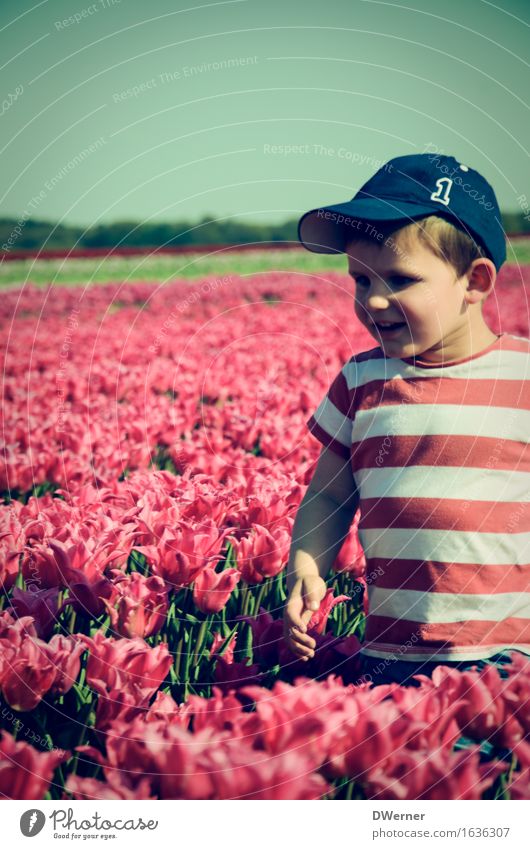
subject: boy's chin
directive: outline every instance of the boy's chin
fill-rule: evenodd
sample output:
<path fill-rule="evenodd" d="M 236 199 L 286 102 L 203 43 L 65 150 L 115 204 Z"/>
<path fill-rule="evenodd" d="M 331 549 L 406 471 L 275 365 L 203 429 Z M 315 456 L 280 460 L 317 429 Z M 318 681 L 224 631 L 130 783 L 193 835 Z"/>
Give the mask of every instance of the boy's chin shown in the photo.
<path fill-rule="evenodd" d="M 402 331 L 394 336 L 377 335 L 371 334 L 380 347 L 384 349 L 401 350 L 415 348 L 408 337 Z"/>

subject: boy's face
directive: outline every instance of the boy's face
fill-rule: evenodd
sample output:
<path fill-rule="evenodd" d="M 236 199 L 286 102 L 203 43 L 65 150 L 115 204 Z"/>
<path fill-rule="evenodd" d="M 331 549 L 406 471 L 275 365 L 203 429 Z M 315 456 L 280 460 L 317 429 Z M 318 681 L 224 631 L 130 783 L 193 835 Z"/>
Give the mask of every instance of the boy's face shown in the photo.
<path fill-rule="evenodd" d="M 398 232 L 378 243 L 352 241 L 346 247 L 349 272 L 355 281 L 355 314 L 389 357 L 419 357 L 435 362 L 468 356 L 470 335 L 479 343 L 492 335 L 482 317 L 480 302 L 475 302 L 471 310 L 465 296 L 468 280 L 465 276 L 459 279 L 453 266 L 440 259 L 419 241 L 416 235 L 409 233 L 405 237 Z M 400 325 L 395 329 L 385 329 L 381 324 L 396 323 Z"/>

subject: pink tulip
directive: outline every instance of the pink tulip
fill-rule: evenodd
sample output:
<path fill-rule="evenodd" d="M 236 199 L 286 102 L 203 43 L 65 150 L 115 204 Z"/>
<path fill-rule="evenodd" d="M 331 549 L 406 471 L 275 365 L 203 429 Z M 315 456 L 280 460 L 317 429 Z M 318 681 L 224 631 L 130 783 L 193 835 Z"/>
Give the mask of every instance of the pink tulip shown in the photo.
<path fill-rule="evenodd" d="M 395 751 L 406 744 L 410 731 L 410 721 L 401 716 L 398 708 L 385 698 L 391 690 L 391 685 L 372 689 L 357 687 L 353 688 L 352 698 L 348 700 L 345 706 L 345 715 L 340 723 L 335 723 L 335 730 L 329 741 L 326 757 L 326 774 L 335 777 L 347 776 L 356 780 L 363 780 L 375 766 L 380 765 L 383 769 L 387 759 L 393 755 Z"/>
<path fill-rule="evenodd" d="M 113 598 L 116 594 L 116 589 L 110 580 L 103 575 L 103 570 L 108 563 L 115 558 L 115 552 L 104 554 L 101 548 L 95 557 L 90 552 L 86 544 L 81 542 L 67 549 L 64 545 L 51 540 L 49 544 L 60 567 L 61 585 L 67 587 L 69 591 L 68 596 L 59 609 L 59 613 L 68 606 L 72 606 L 78 612 L 85 613 L 94 618 L 98 617 L 105 609 L 105 601 Z"/>
<path fill-rule="evenodd" d="M 331 789 L 323 777 L 313 772 L 311 762 L 297 751 L 290 752 L 276 756 L 265 755 L 242 745 L 230 754 L 230 759 L 227 763 L 228 744 L 209 748 L 206 759 L 214 784 L 214 799 L 246 800 L 315 800 L 321 798 Z"/>
<path fill-rule="evenodd" d="M 168 607 L 167 589 L 163 579 L 157 576 L 145 577 L 138 572 L 134 572 L 128 575 L 120 575 L 116 569 L 114 585 L 118 593 L 114 604 L 104 600 L 110 616 L 113 629 L 122 636 L 131 638 L 138 637 L 145 638 L 160 632 L 165 623 Z"/>
<path fill-rule="evenodd" d="M 364 553 L 358 537 L 358 523 L 361 512 L 358 511 L 340 550 L 337 555 L 332 568 L 336 573 L 347 573 L 353 578 L 357 579 L 364 576 L 366 569 L 366 562 Z"/>
<path fill-rule="evenodd" d="M 448 749 L 441 749 L 431 753 L 424 751 L 398 751 L 382 765 L 376 765 L 365 782 L 367 798 L 391 800 L 397 799 L 444 800 L 479 800 L 484 791 L 491 786 L 499 774 L 507 770 L 509 765 L 503 761 L 493 761 L 480 765 L 479 760 L 478 747 L 457 752 L 452 752 Z"/>
<path fill-rule="evenodd" d="M 441 665 L 432 672 L 432 685 L 444 691 L 452 702 L 460 705 L 455 715 L 456 720 L 464 735 L 480 741 L 485 739 L 498 746 L 511 747 L 523 738 L 524 731 L 519 721 L 517 709 L 511 696 L 513 684 L 508 684 L 501 678 L 497 669 L 493 666 L 487 666 L 481 672 L 471 671 L 462 672 Z M 524 711 L 524 701 L 519 704 Z M 426 686 L 431 685 L 427 678 Z"/>
<path fill-rule="evenodd" d="M 152 694 L 151 690 L 140 687 L 136 682 L 128 681 L 126 689 L 113 689 L 107 692 L 99 692 L 98 696 L 95 721 L 96 734 L 103 740 L 105 734 L 111 732 L 118 722 L 125 724 L 129 723 L 138 715 L 146 714 L 149 709 L 149 704 Z"/>
<path fill-rule="evenodd" d="M 308 630 L 312 630 L 319 634 L 323 634 L 330 614 L 332 609 L 338 604 L 345 601 L 351 600 L 350 596 L 340 595 L 334 598 L 332 587 L 326 593 L 320 604 L 319 609 L 313 613 L 308 623 Z"/>
<path fill-rule="evenodd" d="M 159 690 L 149 709 L 145 714 L 145 721 L 156 721 L 161 719 L 165 719 L 172 722 L 172 724 L 179 724 L 183 727 L 188 727 L 189 722 L 190 708 L 189 704 L 185 703 L 178 705 L 172 697 L 168 694 Z"/>
<path fill-rule="evenodd" d="M 10 647 L 13 649 L 19 646 L 22 640 L 26 634 L 37 638 L 37 633 L 34 620 L 32 616 L 23 616 L 19 617 L 8 611 L 2 611 L 0 614 L 0 640 L 6 640 L 4 645 L 6 649 Z"/>
<path fill-rule="evenodd" d="M 193 600 L 200 611 L 207 614 L 220 612 L 225 606 L 234 588 L 239 581 L 241 576 L 237 569 L 229 568 L 217 573 L 214 568 L 206 566 L 195 578 L 193 593 Z"/>
<path fill-rule="evenodd" d="M 40 752 L 22 740 L 15 741 L 7 731 L 2 731 L 0 741 L 0 797 L 4 799 L 21 800 L 42 800 L 47 791 L 55 769 L 58 765 L 69 758 L 72 753 L 61 750 L 55 750 Z"/>
<path fill-rule="evenodd" d="M 237 630 L 230 640 L 225 649 L 222 656 L 225 660 L 229 664 L 234 662 L 234 654 L 237 638 Z M 225 642 L 225 638 L 218 632 L 213 632 L 213 640 L 209 655 L 210 659 L 215 655 Z"/>
<path fill-rule="evenodd" d="M 18 508 L 10 509 L 4 509 L 0 525 L 0 585 L 6 593 L 14 586 L 19 570 L 19 562 L 26 540 L 26 536 L 19 517 L 15 511 Z"/>
<path fill-rule="evenodd" d="M 105 782 L 92 778 L 85 778 L 75 775 L 70 775 L 66 782 L 65 787 L 75 800 L 155 800 L 156 796 L 151 795 L 149 778 L 141 779 L 134 787 L 130 786 L 126 775 L 108 770 Z"/>
<path fill-rule="evenodd" d="M 152 649 L 142 638 L 126 639 L 105 638 L 100 630 L 91 638 L 81 635 L 80 638 L 89 648 L 86 677 L 88 682 L 99 694 L 106 695 L 116 689 L 130 689 L 131 684 L 136 684 L 143 692 L 153 694 L 160 686 L 169 670 L 172 661 L 167 644 L 161 643 Z"/>
<path fill-rule="evenodd" d="M 79 675 L 80 669 L 80 657 L 85 650 L 84 644 L 79 640 L 71 636 L 64 636 L 59 634 L 55 634 L 48 643 L 48 654 L 55 669 L 55 678 L 52 687 L 52 692 L 62 695 L 67 693 L 75 683 Z"/>
<path fill-rule="evenodd" d="M 6 702 L 14 709 L 20 711 L 29 711 L 34 709 L 53 685 L 56 677 L 56 669 L 50 657 L 47 644 L 37 638 L 25 636 L 13 656 L 4 664 L 1 675 L 0 684 Z"/>
<path fill-rule="evenodd" d="M 208 563 L 217 561 L 220 557 L 222 545 L 228 531 L 220 531 L 211 519 L 193 523 L 182 520 L 177 530 L 171 533 L 166 527 L 158 545 L 138 546 L 134 547 L 145 555 L 154 573 L 162 578 L 171 586 L 177 589 L 190 585 Z"/>
<path fill-rule="evenodd" d="M 463 734 L 455 716 L 459 716 L 462 708 L 466 703 L 463 698 L 458 700 L 446 690 L 442 688 L 408 687 L 398 687 L 391 693 L 391 699 L 399 708 L 401 715 L 409 719 L 411 732 L 407 743 L 407 747 L 423 750 L 433 749 L 440 745 L 451 748 L 456 741 Z"/>
<path fill-rule="evenodd" d="M 237 565 L 243 579 L 248 583 L 261 583 L 264 579 L 276 576 L 283 568 L 288 558 L 291 536 L 290 531 L 286 528 L 278 528 L 273 535 L 266 527 L 257 524 L 253 526 L 251 535 L 238 540 L 233 536 L 229 537 L 236 553 Z"/>
<path fill-rule="evenodd" d="M 256 617 L 237 616 L 236 619 L 247 622 L 251 629 L 253 637 L 252 641 L 254 658 L 259 661 L 262 666 L 271 668 L 280 662 L 280 649 L 285 645 L 283 637 L 283 623 L 281 619 L 274 620 L 272 616 L 261 607 L 259 613 Z M 293 659 L 292 653 L 289 660 Z"/>
<path fill-rule="evenodd" d="M 192 721 L 194 733 L 203 729 L 213 729 L 218 732 L 230 732 L 235 735 L 242 731 L 243 725 L 249 714 L 243 714 L 242 709 L 243 705 L 240 696 L 243 690 L 241 687 L 237 695 L 233 692 L 223 693 L 221 688 L 215 685 L 212 688 L 212 694 L 210 698 L 206 698 L 191 694 L 185 704 L 181 706 L 182 726 L 189 729 Z"/>

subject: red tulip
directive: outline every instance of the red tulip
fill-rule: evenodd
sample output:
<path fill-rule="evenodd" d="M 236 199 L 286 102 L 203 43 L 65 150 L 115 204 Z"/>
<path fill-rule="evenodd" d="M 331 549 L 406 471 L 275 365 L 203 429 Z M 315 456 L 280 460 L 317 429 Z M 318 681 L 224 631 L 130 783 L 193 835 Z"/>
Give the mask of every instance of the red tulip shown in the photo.
<path fill-rule="evenodd" d="M 523 771 L 514 773 L 513 778 L 508 787 L 509 796 L 511 800 L 526 801 L 530 800 L 530 768 L 526 767 Z"/>
<path fill-rule="evenodd" d="M 107 778 L 113 773 L 112 788 L 125 785 L 130 793 L 137 792 L 141 782 L 149 778 L 149 788 L 144 785 L 144 791 L 163 799 L 318 799 L 329 790 L 329 786 L 322 777 L 312 772 L 312 764 L 303 756 L 295 752 L 273 756 L 264 752 L 259 752 L 242 742 L 235 748 L 231 736 L 207 727 L 192 733 L 176 725 L 169 725 L 166 720 L 145 723 L 141 717 L 137 717 L 127 726 L 116 725 L 113 734 L 107 736 L 106 747 L 107 757 L 102 770 Z M 71 782 L 70 786 L 82 793 L 89 787 Z"/>

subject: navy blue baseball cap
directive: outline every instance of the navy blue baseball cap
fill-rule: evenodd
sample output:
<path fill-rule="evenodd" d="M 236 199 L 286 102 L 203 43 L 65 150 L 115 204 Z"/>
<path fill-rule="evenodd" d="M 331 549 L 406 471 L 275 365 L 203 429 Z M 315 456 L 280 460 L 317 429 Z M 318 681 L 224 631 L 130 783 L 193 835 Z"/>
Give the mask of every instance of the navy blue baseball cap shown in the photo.
<path fill-rule="evenodd" d="M 381 167 L 349 201 L 311 210 L 302 216 L 298 224 L 298 240 L 309 250 L 316 253 L 343 253 L 349 237 L 359 230 L 359 222 L 396 222 L 396 228 L 431 214 L 445 218 L 468 235 L 483 248 L 498 270 L 506 259 L 506 246 L 500 211 L 493 188 L 477 171 L 459 162 L 452 156 L 430 153 L 397 156 Z"/>

